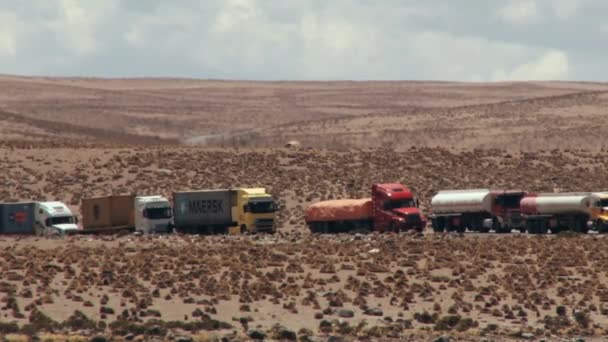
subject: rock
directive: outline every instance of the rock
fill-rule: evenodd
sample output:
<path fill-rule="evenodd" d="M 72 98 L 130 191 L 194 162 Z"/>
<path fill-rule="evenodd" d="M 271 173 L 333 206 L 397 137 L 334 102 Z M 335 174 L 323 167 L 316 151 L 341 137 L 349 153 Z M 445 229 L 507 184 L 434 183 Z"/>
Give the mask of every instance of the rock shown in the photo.
<path fill-rule="evenodd" d="M 302 336 L 299 338 L 299 342 L 316 342 L 317 340 L 312 336 Z"/>
<path fill-rule="evenodd" d="M 260 330 L 250 330 L 247 335 L 248 335 L 249 338 L 256 340 L 262 340 L 266 339 L 266 333 Z"/>
<path fill-rule="evenodd" d="M 451 340 L 452 339 L 448 336 L 442 336 L 434 340 L 432 341 L 434 342 L 450 342 Z"/>
<path fill-rule="evenodd" d="M 377 308 L 368 308 L 368 309 L 364 311 L 365 316 L 366 315 L 373 316 L 381 316 L 383 315 L 383 311 L 381 309 Z"/>
<path fill-rule="evenodd" d="M 174 340 L 177 342 L 194 342 L 194 339 L 192 337 L 188 336 L 179 336 Z"/>
<path fill-rule="evenodd" d="M 110 340 L 104 336 L 98 335 L 99 336 L 95 336 L 90 339 L 89 342 L 107 342 Z"/>
<path fill-rule="evenodd" d="M 354 317 L 354 311 L 352 310 L 346 309 L 342 309 L 338 311 L 338 316 L 344 318 L 350 318 Z"/>
<path fill-rule="evenodd" d="M 297 340 L 297 336 L 295 332 L 287 329 L 285 328 L 280 328 L 276 334 L 276 338 L 283 341 L 295 341 Z"/>
<path fill-rule="evenodd" d="M 528 333 L 522 333 L 521 336 L 523 339 L 531 340 L 535 338 L 535 335 L 532 333 L 526 332 Z"/>
<path fill-rule="evenodd" d="M 128 341 L 131 341 L 135 339 L 135 335 L 133 334 L 128 334 L 124 336 L 124 339 Z"/>
<path fill-rule="evenodd" d="M 329 336 L 327 340 L 325 341 L 330 342 L 343 342 L 345 341 L 343 337 L 339 336 Z"/>

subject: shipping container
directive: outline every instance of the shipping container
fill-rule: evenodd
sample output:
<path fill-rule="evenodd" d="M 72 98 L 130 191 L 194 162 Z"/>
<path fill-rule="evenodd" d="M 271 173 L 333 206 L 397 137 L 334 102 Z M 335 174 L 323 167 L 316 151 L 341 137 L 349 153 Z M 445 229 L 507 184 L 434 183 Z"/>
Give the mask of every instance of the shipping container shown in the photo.
<path fill-rule="evenodd" d="M 223 226 L 227 227 L 233 225 L 231 196 L 232 190 L 221 189 L 223 190 L 207 190 L 197 191 L 177 192 L 173 193 L 174 209 L 174 224 L 177 229 L 186 228 L 195 228 L 209 226 Z"/>
<path fill-rule="evenodd" d="M 83 199 L 81 205 L 81 209 L 83 229 L 109 228 L 116 227 L 134 227 L 134 195 L 114 195 L 111 196 Z"/>
<path fill-rule="evenodd" d="M 35 214 L 35 208 L 36 204 L 32 201 L 27 203 L 8 203 L 0 204 L 0 233 L 5 234 L 34 234 Z"/>

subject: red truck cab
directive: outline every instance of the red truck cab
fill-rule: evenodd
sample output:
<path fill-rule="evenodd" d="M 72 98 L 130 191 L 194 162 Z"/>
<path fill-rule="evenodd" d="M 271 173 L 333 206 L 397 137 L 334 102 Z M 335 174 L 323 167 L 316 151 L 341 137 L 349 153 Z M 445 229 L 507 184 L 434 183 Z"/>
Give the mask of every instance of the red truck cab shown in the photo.
<path fill-rule="evenodd" d="M 397 231 L 414 229 L 420 231 L 424 229 L 426 225 L 426 218 L 422 215 L 418 205 L 418 201 L 414 196 L 410 190 L 401 184 L 395 183 L 388 183 L 384 184 L 376 184 L 372 185 L 372 209 L 374 224 L 374 230 L 379 231 Z"/>
<path fill-rule="evenodd" d="M 492 213 L 495 219 L 493 228 L 498 232 L 509 232 L 513 229 L 517 229 L 523 232 L 525 228 L 521 213 L 520 202 L 527 194 L 527 192 L 518 190 L 494 190 L 492 193 L 493 200 L 492 205 Z"/>

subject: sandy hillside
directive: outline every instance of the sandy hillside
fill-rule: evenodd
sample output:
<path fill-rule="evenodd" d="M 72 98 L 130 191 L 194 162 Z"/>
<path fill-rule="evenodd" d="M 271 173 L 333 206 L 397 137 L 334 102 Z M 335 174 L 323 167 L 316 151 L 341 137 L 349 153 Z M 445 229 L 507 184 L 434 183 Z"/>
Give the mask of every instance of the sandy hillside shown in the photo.
<path fill-rule="evenodd" d="M 560 336 L 600 339 L 608 330 L 604 236 L 440 235 L 426 231 L 423 235 L 310 236 L 302 220 L 306 205 L 324 199 L 367 196 L 373 182 L 402 182 L 417 193 L 425 211 L 431 198 L 439 189 L 492 187 L 538 191 L 608 191 L 608 136 L 601 131 L 608 101 L 608 84 L 557 82 L 478 84 L 435 82 L 259 82 L 176 79 L 77 79 L 0 76 L 0 201 L 62 200 L 77 212 L 82 197 L 129 193 L 170 195 L 175 190 L 234 187 L 266 187 L 279 202 L 278 235 L 271 237 L 72 237 L 58 240 L 0 237 L 0 333 L 101 335 L 146 340 L 188 336 L 202 340 L 213 334 L 243 339 L 260 332 L 273 339 L 314 336 L 318 342 L 333 337 L 421 341 L 447 335 L 459 340 L 539 338 L 558 341 Z M 288 140 L 300 140 L 301 148 L 284 148 Z"/>

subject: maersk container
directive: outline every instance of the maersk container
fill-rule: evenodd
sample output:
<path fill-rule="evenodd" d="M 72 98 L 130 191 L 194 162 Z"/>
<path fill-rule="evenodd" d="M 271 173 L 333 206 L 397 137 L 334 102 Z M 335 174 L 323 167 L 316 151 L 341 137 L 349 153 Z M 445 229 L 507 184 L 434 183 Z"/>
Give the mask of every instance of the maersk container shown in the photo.
<path fill-rule="evenodd" d="M 224 226 L 228 227 L 233 225 L 232 214 L 231 191 L 226 189 L 220 190 L 205 190 L 199 191 L 173 192 L 174 214 L 174 223 L 176 228 L 212 226 Z"/>
<path fill-rule="evenodd" d="M 0 234 L 34 234 L 35 214 L 35 208 L 36 204 L 33 202 L 29 202 L 25 203 L 6 203 L 0 204 Z"/>
<path fill-rule="evenodd" d="M 520 205 L 523 214 L 530 215 L 549 215 L 572 214 L 591 214 L 591 211 L 599 206 L 600 198 L 596 195 L 588 193 L 550 193 L 548 194 L 539 194 L 526 197 L 521 200 Z"/>
<path fill-rule="evenodd" d="M 441 215 L 441 214 L 464 213 L 491 212 L 492 208 L 492 197 L 490 189 L 473 189 L 471 190 L 447 190 L 438 192 L 431 200 L 431 209 L 433 214 Z"/>

